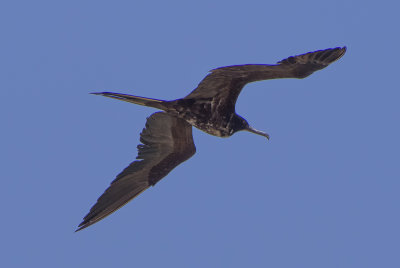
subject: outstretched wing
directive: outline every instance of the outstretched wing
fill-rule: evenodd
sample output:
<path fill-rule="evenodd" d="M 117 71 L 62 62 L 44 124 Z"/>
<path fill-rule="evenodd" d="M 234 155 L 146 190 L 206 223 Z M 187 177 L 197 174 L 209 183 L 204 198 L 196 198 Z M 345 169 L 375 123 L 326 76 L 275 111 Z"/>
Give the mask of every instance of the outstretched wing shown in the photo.
<path fill-rule="evenodd" d="M 234 110 L 235 103 L 242 89 L 247 83 L 269 79 L 284 78 L 304 78 L 316 71 L 324 68 L 344 55 L 346 47 L 342 48 L 338 47 L 308 53 L 290 57 L 279 62 L 275 65 L 257 64 L 240 65 L 223 67 L 212 70 L 200 83 L 197 88 L 190 93 L 185 99 L 204 99 L 213 98 L 216 103 L 226 103 L 227 107 Z"/>
<path fill-rule="evenodd" d="M 192 127 L 186 121 L 169 115 L 163 112 L 158 112 L 153 114 L 147 119 L 146 126 L 140 135 L 140 140 L 143 144 L 138 145 L 138 153 L 137 160 L 132 163 L 119 174 L 106 191 L 102 194 L 78 227 L 77 231 L 81 230 L 99 221 L 112 213 L 137 196 L 149 187 L 154 185 L 177 166 L 194 155 L 196 149 L 193 141 L 192 132 Z"/>

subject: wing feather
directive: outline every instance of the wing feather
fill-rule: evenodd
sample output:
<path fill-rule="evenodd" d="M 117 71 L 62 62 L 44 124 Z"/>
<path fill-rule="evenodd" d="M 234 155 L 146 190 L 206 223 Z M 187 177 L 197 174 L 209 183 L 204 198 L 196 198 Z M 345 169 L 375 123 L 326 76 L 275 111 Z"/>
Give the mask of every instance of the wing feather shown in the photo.
<path fill-rule="evenodd" d="M 155 184 L 169 173 L 174 168 L 191 157 L 195 152 L 195 148 L 192 135 L 192 127 L 184 120 L 171 116 L 164 112 L 158 112 L 153 114 L 147 119 L 146 126 L 140 135 L 140 140 L 143 144 L 138 145 L 138 153 L 137 160 L 133 162 L 121 172 L 106 190 L 99 198 L 88 214 L 84 218 L 78 227 L 77 231 L 81 230 L 99 221 L 112 213 L 137 196 L 146 189 Z"/>
<path fill-rule="evenodd" d="M 341 47 L 327 49 L 311 52 L 304 54 L 290 57 L 280 61 L 276 65 L 258 64 L 239 65 L 223 67 L 211 70 L 209 74 L 199 83 L 198 87 L 185 97 L 185 99 L 200 98 L 206 99 L 213 98 L 218 103 L 225 102 L 234 110 L 234 106 L 239 95 L 242 89 L 247 83 L 269 79 L 284 78 L 304 78 L 316 71 L 324 68 L 344 55 L 347 47 Z"/>

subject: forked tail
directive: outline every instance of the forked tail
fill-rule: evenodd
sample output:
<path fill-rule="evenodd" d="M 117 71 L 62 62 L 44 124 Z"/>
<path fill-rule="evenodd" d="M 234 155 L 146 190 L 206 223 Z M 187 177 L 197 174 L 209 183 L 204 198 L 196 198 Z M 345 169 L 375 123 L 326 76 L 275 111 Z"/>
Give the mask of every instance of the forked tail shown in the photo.
<path fill-rule="evenodd" d="M 163 106 L 164 101 L 162 100 L 155 99 L 136 96 L 126 94 L 107 92 L 101 92 L 97 93 L 90 93 L 96 95 L 100 95 L 128 102 L 136 104 L 155 108 L 159 109 L 164 110 L 164 104 Z"/>

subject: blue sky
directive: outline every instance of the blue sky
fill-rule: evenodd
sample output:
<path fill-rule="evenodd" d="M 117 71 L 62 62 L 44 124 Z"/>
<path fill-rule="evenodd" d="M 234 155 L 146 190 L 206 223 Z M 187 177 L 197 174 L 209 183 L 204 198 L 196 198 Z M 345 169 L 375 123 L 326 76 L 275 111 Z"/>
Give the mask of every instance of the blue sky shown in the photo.
<path fill-rule="evenodd" d="M 399 113 L 399 6 L 392 1 L 203 1 L 4 1 L 0 4 L 1 52 L 0 60 L 1 168 L 2 185 L 1 260 L 4 267 L 322 267 L 399 267 L 400 216 Z M 242 91 L 237 104 L 237 112 L 248 120 L 251 125 L 270 134 L 271 141 L 250 133 L 239 133 L 228 139 L 222 139 L 194 130 L 197 154 L 172 172 L 160 182 L 111 216 L 81 232 L 73 232 L 95 201 L 119 172 L 136 158 L 136 146 L 146 118 L 156 110 L 88 94 L 97 91 L 112 91 L 164 99 L 174 99 L 187 95 L 212 68 L 228 65 L 252 63 L 273 63 L 292 55 L 343 45 L 348 47 L 347 53 L 341 60 L 303 80 L 275 80 L 250 84 Z"/>

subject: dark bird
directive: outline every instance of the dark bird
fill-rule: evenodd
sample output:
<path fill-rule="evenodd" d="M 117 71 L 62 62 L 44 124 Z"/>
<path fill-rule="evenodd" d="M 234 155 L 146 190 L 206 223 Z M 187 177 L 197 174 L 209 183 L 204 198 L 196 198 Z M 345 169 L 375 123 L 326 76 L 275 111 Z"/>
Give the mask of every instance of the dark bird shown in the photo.
<path fill-rule="evenodd" d="M 344 55 L 347 47 L 338 47 L 290 57 L 279 62 L 275 65 L 257 64 L 240 65 L 217 68 L 211 71 L 190 94 L 183 98 L 170 101 L 160 100 L 110 92 L 92 93 L 124 101 L 155 108 L 162 110 L 151 115 L 147 120 L 146 125 L 140 135 L 137 160 L 133 162 L 119 174 L 106 191 L 102 194 L 78 227 L 77 232 L 99 221 L 114 212 L 148 188 L 154 185 L 177 166 L 191 157 L 196 151 L 192 135 L 192 126 L 212 135 L 220 137 L 228 137 L 239 131 L 245 130 L 269 138 L 268 134 L 251 127 L 246 120 L 235 113 L 235 104 L 242 89 L 247 83 L 276 78 L 304 78 L 316 71 L 324 68 Z"/>

